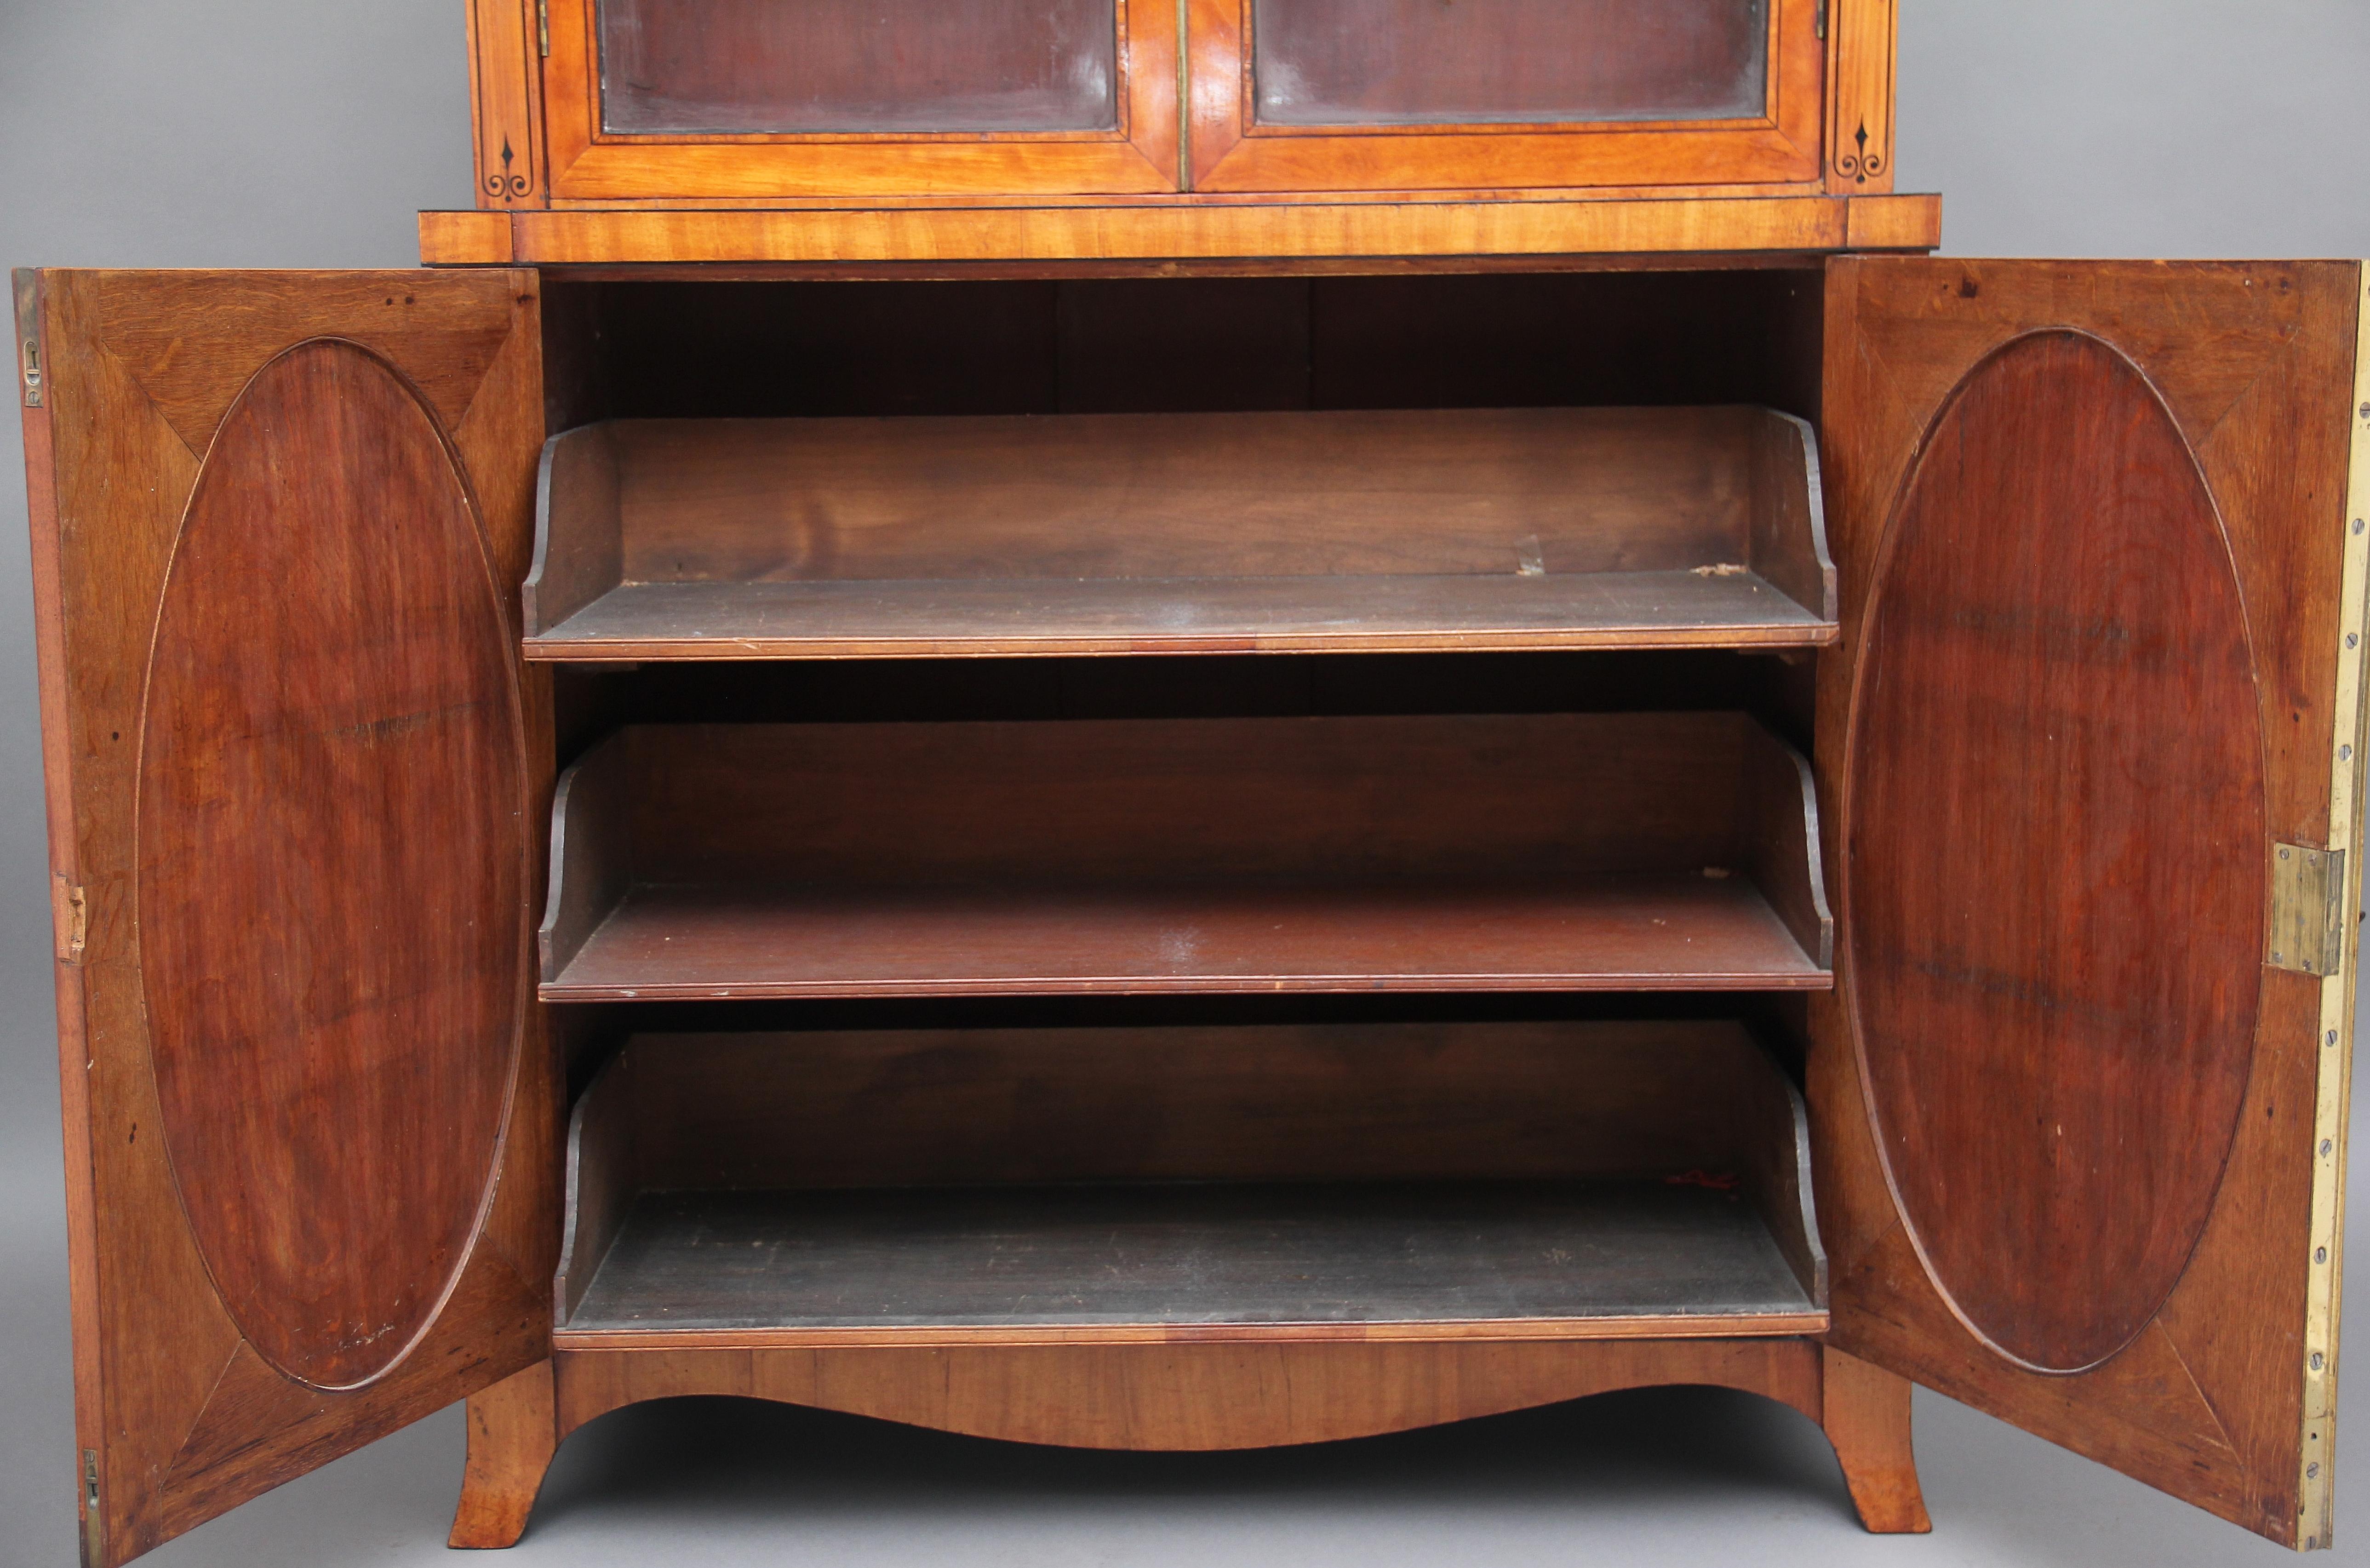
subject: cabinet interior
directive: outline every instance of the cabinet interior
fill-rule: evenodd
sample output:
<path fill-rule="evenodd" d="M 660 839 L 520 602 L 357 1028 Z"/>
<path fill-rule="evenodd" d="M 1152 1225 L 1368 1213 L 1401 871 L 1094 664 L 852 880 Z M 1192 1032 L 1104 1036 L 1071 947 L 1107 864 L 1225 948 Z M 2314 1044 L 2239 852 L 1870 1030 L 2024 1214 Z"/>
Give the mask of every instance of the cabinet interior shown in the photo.
<path fill-rule="evenodd" d="M 524 652 L 553 672 L 561 763 L 540 980 L 581 1051 L 560 1345 L 654 1345 L 650 1334 L 870 1335 L 1806 1333 L 1824 1324 L 1824 1293 L 1792 1084 L 1739 1021 L 1834 982 L 1809 751 L 1811 651 L 1834 640 L 1834 583 L 1819 529 L 1817 273 L 1739 271 L 928 282 L 552 281 L 546 298 L 549 427 Z M 1222 1009 L 1301 992 L 1366 997 L 1367 1011 L 1274 1020 Z M 928 1029 L 883 1026 L 923 997 Z"/>
<path fill-rule="evenodd" d="M 662 1334 L 673 1344 L 1125 1340 L 1187 1331 L 1237 1337 L 1804 1333 L 1824 1326 L 1825 1267 L 1811 1214 L 1801 1102 L 1783 1073 L 1737 1023 L 1704 1020 L 1253 1024 L 635 1034 L 579 1100 L 569 1137 L 569 1228 L 559 1283 L 561 1348 L 611 1348 Z"/>

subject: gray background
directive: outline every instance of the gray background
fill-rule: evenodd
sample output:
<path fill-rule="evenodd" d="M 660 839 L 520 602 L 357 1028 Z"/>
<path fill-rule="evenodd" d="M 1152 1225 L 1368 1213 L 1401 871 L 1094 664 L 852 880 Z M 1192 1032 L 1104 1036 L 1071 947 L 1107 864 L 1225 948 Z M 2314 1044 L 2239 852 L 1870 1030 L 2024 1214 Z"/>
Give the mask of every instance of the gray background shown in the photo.
<path fill-rule="evenodd" d="M 1630 1393 L 1440 1432 L 1305 1451 L 1200 1458 L 1084 1455 L 1003 1447 L 802 1412 L 700 1401 L 620 1413 L 566 1448 L 528 1541 L 500 1563 L 1167 1564 L 1501 1563 L 2271 1564 L 2279 1550 L 1944 1399 L 1919 1395 L 1919 1454 L 1938 1533 L 1924 1539 L 1874 1539 L 1858 1530 L 1822 1438 L 1791 1412 L 1713 1391 Z M 389 267 L 416 261 L 414 210 L 471 203 L 465 48 L 460 0 L 0 0 L 0 265 Z M 2349 0 L 1904 0 L 1899 188 L 1946 192 L 1946 247 L 1961 255 L 2370 256 L 2370 4 Z M 71 1563 L 73 1465 L 55 1064 L 19 431 L 0 419 L 0 1565 Z M 165 1565 L 441 1562 L 463 1444 L 452 1410 L 177 1540 L 149 1560 Z M 2357 1442 L 2344 1473 L 2337 1562 L 2370 1564 L 2370 1456 Z M 2370 1376 L 2350 1382 L 2343 1424 L 2370 1420 Z"/>

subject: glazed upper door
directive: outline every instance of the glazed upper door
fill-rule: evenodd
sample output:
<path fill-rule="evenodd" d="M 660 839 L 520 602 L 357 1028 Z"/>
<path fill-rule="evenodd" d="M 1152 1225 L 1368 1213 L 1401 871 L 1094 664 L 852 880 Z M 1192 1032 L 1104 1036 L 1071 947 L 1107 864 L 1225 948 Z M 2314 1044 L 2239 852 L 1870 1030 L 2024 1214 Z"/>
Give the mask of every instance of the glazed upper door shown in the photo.
<path fill-rule="evenodd" d="M 1828 53 L 1824 0 L 1190 0 L 1188 31 L 1191 87 L 1191 186 L 1205 191 L 1462 190 L 1808 184 L 1822 179 L 1823 83 Z"/>
<path fill-rule="evenodd" d="M 746 199 L 824 196 L 1157 192 L 1178 186 L 1178 6 L 1169 0 L 550 0 L 544 17 L 549 49 L 542 65 L 552 197 L 561 200 Z"/>
<path fill-rule="evenodd" d="M 1822 668 L 1818 723 L 1839 928 L 1838 988 L 1815 1015 L 1811 1093 L 1835 1343 L 2285 1543 L 2328 1541 L 2341 1183 L 2355 937 L 2370 387 L 2356 387 L 2363 269 L 2350 264 L 2151 264 L 1866 259 L 1834 264 L 1827 296 L 1824 472 L 1844 593 L 1844 651 Z"/>
<path fill-rule="evenodd" d="M 553 1157 L 558 1113 L 527 966 L 535 879 L 528 838 L 546 795 L 544 699 L 520 677 L 513 585 L 524 575 L 542 413 L 534 273 L 44 272 L 17 274 L 64 1090 L 77 1431 L 87 1562 L 105 1568 L 546 1355 L 558 1223 Z"/>

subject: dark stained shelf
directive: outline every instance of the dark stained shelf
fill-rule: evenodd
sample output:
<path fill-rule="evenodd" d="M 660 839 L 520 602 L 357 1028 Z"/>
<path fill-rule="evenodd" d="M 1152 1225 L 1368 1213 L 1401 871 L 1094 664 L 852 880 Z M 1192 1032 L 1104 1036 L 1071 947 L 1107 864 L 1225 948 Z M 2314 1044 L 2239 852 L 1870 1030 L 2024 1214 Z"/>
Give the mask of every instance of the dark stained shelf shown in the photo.
<path fill-rule="evenodd" d="M 780 888 L 661 885 L 634 889 L 607 916 L 540 992 L 546 1001 L 950 995 L 1421 990 L 1763 990 L 1830 988 L 1833 975 L 1806 953 L 1753 882 L 1739 875 L 1713 881 L 1701 873 L 1636 874 L 1552 885 L 1510 881 L 1283 887 L 1124 885 Z"/>
<path fill-rule="evenodd" d="M 1627 1334 L 1792 1334 L 1820 1332 L 1826 1322 L 1754 1206 L 1735 1193 L 1668 1181 L 1245 1185 L 1221 1183 L 857 1191 L 646 1193 L 634 1202 L 556 1343 L 572 1349 L 659 1333 L 777 1343 L 971 1340 L 1323 1337 L 1610 1337 Z"/>
<path fill-rule="evenodd" d="M 531 661 L 629 661 L 1220 652 L 1490 651 L 1820 646 L 1833 641 L 1836 628 L 1753 572 L 1743 571 L 1485 576 L 1392 575 L 1102 581 L 644 582 L 617 586 L 524 647 Z"/>
<path fill-rule="evenodd" d="M 1805 423 L 1761 408 L 1728 408 L 1447 409 L 871 419 L 620 421 L 567 431 L 546 449 L 535 564 L 525 587 L 526 657 L 553 662 L 1290 651 L 1821 647 L 1837 636 L 1814 439 Z"/>
<path fill-rule="evenodd" d="M 555 799 L 551 896 L 542 935 L 542 997 L 550 1001 L 1221 991 L 1828 989 L 1832 926 L 1820 888 L 1812 781 L 1801 757 L 1741 713 L 1622 714 L 631 726 L 569 769 Z"/>

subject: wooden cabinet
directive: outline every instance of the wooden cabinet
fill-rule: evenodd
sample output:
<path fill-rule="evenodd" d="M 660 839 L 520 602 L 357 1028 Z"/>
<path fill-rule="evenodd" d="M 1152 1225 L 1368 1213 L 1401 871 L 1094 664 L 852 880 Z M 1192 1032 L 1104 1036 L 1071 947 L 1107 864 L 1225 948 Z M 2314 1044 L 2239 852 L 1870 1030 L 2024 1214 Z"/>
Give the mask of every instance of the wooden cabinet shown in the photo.
<path fill-rule="evenodd" d="M 1602 0 L 1490 0 L 1451 7 L 1425 0 L 1202 0 L 1187 10 L 1192 139 L 1180 186 L 1202 191 L 1385 190 L 1723 186 L 1822 187 L 1823 86 L 1828 57 L 1821 0 L 1655 0 L 1641 6 Z"/>
<path fill-rule="evenodd" d="M 550 195 L 559 199 L 690 201 L 812 195 L 1068 194 L 1172 191 L 1178 184 L 1179 9 L 1168 0 L 1065 0 L 1025 8 L 977 0 L 834 0 L 791 7 L 743 0 L 561 0 L 540 12 L 536 43 L 546 136 L 525 144 L 547 148 Z M 518 6 L 479 6 L 480 73 L 494 69 L 486 55 L 523 56 Z M 487 194 L 514 200 L 542 189 L 539 179 L 514 166 L 488 170 Z"/>
<path fill-rule="evenodd" d="M 2362 266 L 1928 260 L 1939 209 L 1890 185 L 1891 6 L 1880 1 L 1056 0 L 1025 8 L 878 0 L 476 0 L 479 211 L 425 214 L 417 272 L 20 272 L 16 282 L 52 864 L 86 1557 L 104 1568 L 463 1397 L 471 1444 L 455 1545 L 516 1540 L 558 1443 L 608 1409 L 679 1393 L 737 1393 L 1034 1443 L 1184 1450 L 1317 1442 L 1680 1381 L 1757 1391 L 1822 1424 L 1871 1530 L 1927 1528 L 1908 1435 L 1911 1382 L 1941 1389 L 2284 1543 L 2327 1544 L 2370 571 L 2370 386 Z"/>
<path fill-rule="evenodd" d="M 742 1393 L 1030 1442 L 1222 1448 L 1374 1434 L 1650 1383 L 1721 1383 L 1786 1401 L 1824 1426 L 1871 1529 L 1926 1528 L 1907 1435 L 1909 1381 L 1938 1388 L 2283 1542 L 2327 1543 L 2342 1127 L 2354 968 L 2370 394 L 2358 380 L 2365 278 L 2356 266 L 1845 259 L 1785 269 L 944 282 L 657 281 L 587 271 L 18 274 L 68 1127 L 77 1394 L 90 1561 L 108 1565 L 465 1394 L 472 1443 L 456 1544 L 514 1540 L 557 1442 L 604 1410 L 678 1392 Z"/>

